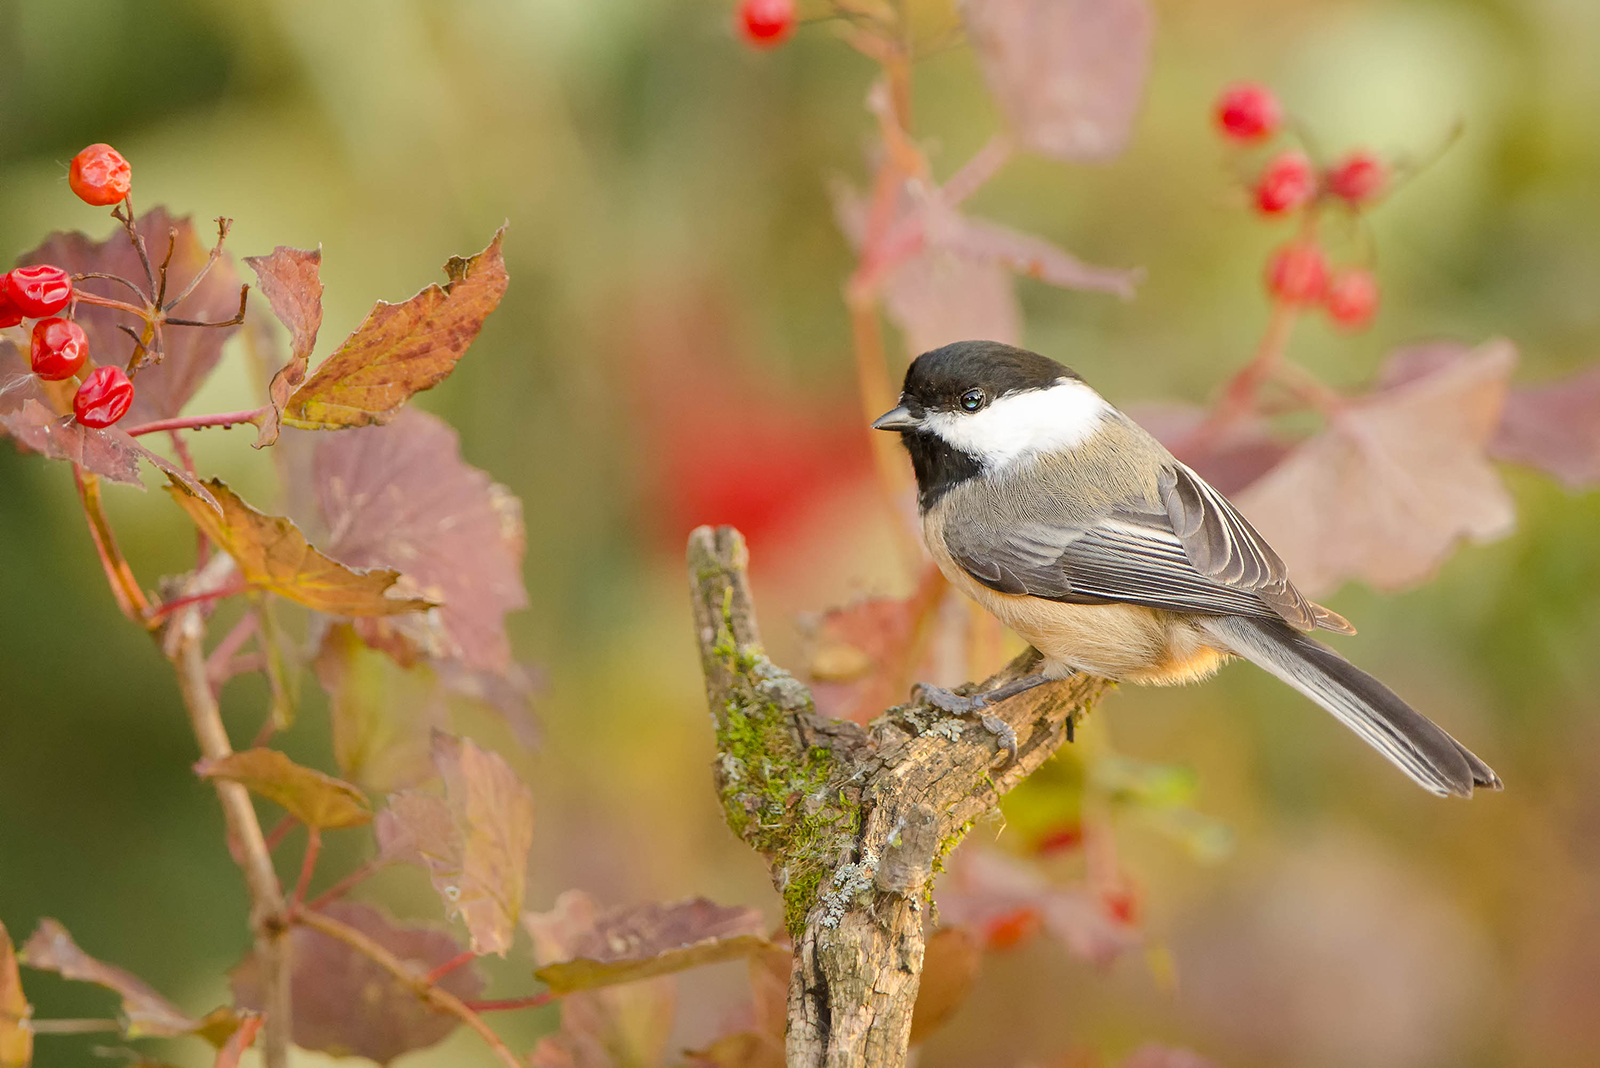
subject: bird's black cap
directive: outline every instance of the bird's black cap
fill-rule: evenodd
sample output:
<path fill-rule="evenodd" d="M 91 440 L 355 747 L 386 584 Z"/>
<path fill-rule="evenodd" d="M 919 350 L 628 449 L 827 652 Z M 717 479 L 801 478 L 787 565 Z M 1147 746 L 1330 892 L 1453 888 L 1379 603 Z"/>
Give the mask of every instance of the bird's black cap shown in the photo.
<path fill-rule="evenodd" d="M 956 409 L 963 394 L 974 388 L 981 388 L 992 397 L 1047 388 L 1062 378 L 1079 379 L 1078 375 L 1063 364 L 1031 351 L 994 341 L 973 340 L 953 343 L 924 353 L 915 359 L 908 368 L 904 382 L 902 402 L 913 402 L 925 409 Z"/>

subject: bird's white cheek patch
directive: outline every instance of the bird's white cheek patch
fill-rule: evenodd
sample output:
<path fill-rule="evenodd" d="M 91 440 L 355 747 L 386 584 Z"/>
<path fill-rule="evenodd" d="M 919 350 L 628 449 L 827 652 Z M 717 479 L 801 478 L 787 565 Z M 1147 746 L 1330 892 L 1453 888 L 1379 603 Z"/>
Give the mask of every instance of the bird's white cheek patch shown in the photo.
<path fill-rule="evenodd" d="M 1110 406 L 1088 386 L 1066 378 L 1052 387 L 1002 397 L 978 413 L 934 412 L 925 416 L 925 426 L 955 448 L 977 458 L 987 469 L 999 469 L 1031 455 L 1077 446 L 1093 434 L 1110 410 Z"/>

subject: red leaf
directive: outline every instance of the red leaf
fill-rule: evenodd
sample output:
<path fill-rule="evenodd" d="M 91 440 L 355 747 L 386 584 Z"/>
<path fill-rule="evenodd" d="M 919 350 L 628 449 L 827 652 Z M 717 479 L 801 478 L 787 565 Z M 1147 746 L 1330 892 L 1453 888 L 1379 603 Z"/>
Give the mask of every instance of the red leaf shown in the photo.
<path fill-rule="evenodd" d="M 245 261 L 258 276 L 260 290 L 267 298 L 275 315 L 291 332 L 291 352 L 289 362 L 274 374 L 269 386 L 270 411 L 262 424 L 256 444 L 258 448 L 273 444 L 278 438 L 282 413 L 294 391 L 303 383 L 322 319 L 322 285 L 319 272 L 322 253 L 279 246 L 269 256 L 246 257 Z"/>
<path fill-rule="evenodd" d="M 298 1046 L 339 1056 L 362 1056 L 384 1065 L 404 1053 L 434 1045 L 449 1035 L 459 1022 L 455 1016 L 436 1011 L 389 972 L 343 942 L 303 925 L 290 932 L 293 1042 Z M 460 955 L 461 946 L 450 935 L 420 927 L 401 925 L 380 910 L 364 904 L 340 900 L 323 909 L 327 915 L 362 932 L 423 974 Z M 259 963 L 252 953 L 234 968 L 230 976 L 237 1004 L 259 1011 L 264 1002 Z M 484 981 L 474 965 L 455 969 L 440 979 L 437 985 L 458 997 L 471 1000 L 481 993 Z"/>
<path fill-rule="evenodd" d="M 1489 448 L 1496 459 L 1534 466 L 1560 478 L 1573 491 L 1600 486 L 1600 367 L 1593 367 L 1563 381 L 1539 387 L 1513 388 L 1508 396 L 1501 424 Z"/>
<path fill-rule="evenodd" d="M 130 425 L 177 416 L 208 376 L 220 358 L 223 345 L 237 329 L 170 326 L 164 330 L 165 353 L 161 363 L 144 367 L 135 378 L 136 394 L 128 415 Z M 103 242 L 94 242 L 81 233 L 53 233 L 42 246 L 20 257 L 19 264 L 51 263 L 74 273 L 96 272 L 121 275 L 143 288 L 146 284 L 144 270 L 126 234 L 119 229 Z M 167 288 L 169 298 L 179 294 L 207 263 L 210 249 L 199 240 L 190 218 L 172 219 L 162 207 L 146 213 L 137 222 L 156 267 L 167 252 L 169 230 L 176 235 Z M 183 318 L 201 321 L 227 321 L 238 312 L 240 281 L 230 258 L 224 253 L 197 287 L 172 313 Z M 120 324 L 140 331 L 144 323 L 131 313 L 81 303 L 74 314 L 89 337 L 91 354 L 98 364 L 126 365 L 133 351 L 134 341 L 116 327 Z M 74 284 L 83 291 L 136 304 L 141 300 L 121 285 L 102 279 L 85 279 Z"/>
<path fill-rule="evenodd" d="M 807 662 L 816 707 L 824 714 L 865 724 L 891 706 L 907 701 L 911 683 L 931 680 L 930 634 L 947 587 L 936 567 L 925 568 L 917 589 L 909 598 L 864 598 L 843 607 L 828 610 L 809 628 Z"/>
<path fill-rule="evenodd" d="M 1213 486 L 1226 495 L 1235 494 L 1257 480 L 1290 453 L 1293 443 L 1271 433 L 1265 423 L 1257 419 L 1241 420 L 1217 434 L 1196 435 L 1208 416 L 1205 411 L 1195 406 L 1172 403 L 1152 403 L 1131 406 L 1127 414 L 1159 440 L 1179 459 L 1194 469 Z"/>
<path fill-rule="evenodd" d="M 1098 161 L 1116 157 L 1127 143 L 1146 79 L 1155 18 L 1145 0 L 965 0 L 960 7 L 990 91 L 1023 144 L 1034 151 L 1068 161 Z"/>

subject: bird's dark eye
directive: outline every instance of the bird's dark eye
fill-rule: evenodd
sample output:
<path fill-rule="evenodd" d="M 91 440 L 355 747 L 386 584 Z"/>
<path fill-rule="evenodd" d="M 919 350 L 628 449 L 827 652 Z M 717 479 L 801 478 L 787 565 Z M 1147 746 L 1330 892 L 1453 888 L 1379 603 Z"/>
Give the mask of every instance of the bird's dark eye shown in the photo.
<path fill-rule="evenodd" d="M 968 412 L 975 412 L 983 407 L 986 398 L 984 392 L 980 389 L 972 389 L 962 395 L 960 402 L 963 409 Z"/>

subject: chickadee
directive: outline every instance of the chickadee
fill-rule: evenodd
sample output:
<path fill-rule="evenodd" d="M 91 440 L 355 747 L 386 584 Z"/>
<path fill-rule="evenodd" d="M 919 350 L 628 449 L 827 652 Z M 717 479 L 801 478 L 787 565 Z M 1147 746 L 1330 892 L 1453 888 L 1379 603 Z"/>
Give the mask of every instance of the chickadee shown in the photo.
<path fill-rule="evenodd" d="M 1040 672 L 971 699 L 927 687 L 938 705 L 963 714 L 1073 672 L 1144 683 L 1175 684 L 1204 679 L 1234 655 L 1256 664 L 1320 704 L 1424 788 L 1438 795 L 1470 796 L 1477 785 L 1499 790 L 1502 782 L 1486 764 L 1378 681 L 1304 633 L 1319 629 L 1353 634 L 1347 620 L 1306 598 L 1290 581 L 1281 559 L 1234 506 L 1152 437 L 1060 363 L 1029 351 L 994 342 L 968 340 L 926 352 L 909 366 L 898 406 L 875 421 L 872 428 L 900 433 L 914 466 L 925 543 L 947 580 L 1034 646 L 1043 656 Z"/>

